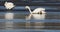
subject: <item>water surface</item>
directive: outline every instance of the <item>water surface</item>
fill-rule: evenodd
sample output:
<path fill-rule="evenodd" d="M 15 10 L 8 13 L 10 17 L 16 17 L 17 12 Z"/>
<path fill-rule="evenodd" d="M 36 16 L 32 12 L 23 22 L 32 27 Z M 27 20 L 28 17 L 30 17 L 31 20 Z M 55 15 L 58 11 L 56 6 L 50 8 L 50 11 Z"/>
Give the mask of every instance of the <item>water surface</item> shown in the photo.
<path fill-rule="evenodd" d="M 0 29 L 1 31 L 0 32 L 3 31 L 1 32 L 6 32 L 4 31 L 9 32 L 11 32 L 9 31 L 14 32 L 14 31 L 17 32 L 53 32 L 53 31 L 57 32 L 55 31 L 59 32 L 60 28 L 60 13 L 59 15 L 60 12 L 48 12 L 45 14 L 31 14 L 28 12 L 24 12 L 20 11 L 22 12 L 1 12 L 0 15 Z"/>

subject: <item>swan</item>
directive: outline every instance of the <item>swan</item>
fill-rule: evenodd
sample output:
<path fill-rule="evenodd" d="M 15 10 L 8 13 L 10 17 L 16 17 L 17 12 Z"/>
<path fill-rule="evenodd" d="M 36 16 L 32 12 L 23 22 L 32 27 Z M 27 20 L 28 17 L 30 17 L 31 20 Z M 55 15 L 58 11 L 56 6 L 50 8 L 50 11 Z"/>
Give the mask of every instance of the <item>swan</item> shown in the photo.
<path fill-rule="evenodd" d="M 27 16 L 26 15 L 26 20 L 30 20 L 31 18 L 37 20 L 44 20 L 45 19 L 45 15 L 47 14 L 31 14 Z"/>
<path fill-rule="evenodd" d="M 29 10 L 30 13 L 35 14 L 45 14 L 46 12 L 45 13 L 45 8 L 37 8 L 33 11 L 32 12 L 29 6 L 24 7 Z"/>
<path fill-rule="evenodd" d="M 6 9 L 13 9 L 11 8 L 15 7 L 14 3 L 10 2 L 5 2 L 4 6 L 5 6 Z"/>

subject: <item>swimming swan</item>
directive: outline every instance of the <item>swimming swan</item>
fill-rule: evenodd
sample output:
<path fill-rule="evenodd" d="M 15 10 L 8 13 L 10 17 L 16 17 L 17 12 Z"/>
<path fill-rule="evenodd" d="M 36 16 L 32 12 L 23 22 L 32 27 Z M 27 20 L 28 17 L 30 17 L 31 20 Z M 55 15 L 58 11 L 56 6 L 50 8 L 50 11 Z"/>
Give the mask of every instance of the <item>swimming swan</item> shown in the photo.
<path fill-rule="evenodd" d="M 6 9 L 12 9 L 15 5 L 11 2 L 5 2 L 4 7 L 5 5 Z"/>
<path fill-rule="evenodd" d="M 24 7 L 29 10 L 30 13 L 35 14 L 42 14 L 46 13 L 45 10 L 45 8 L 37 8 L 33 11 L 32 12 L 29 6 Z"/>

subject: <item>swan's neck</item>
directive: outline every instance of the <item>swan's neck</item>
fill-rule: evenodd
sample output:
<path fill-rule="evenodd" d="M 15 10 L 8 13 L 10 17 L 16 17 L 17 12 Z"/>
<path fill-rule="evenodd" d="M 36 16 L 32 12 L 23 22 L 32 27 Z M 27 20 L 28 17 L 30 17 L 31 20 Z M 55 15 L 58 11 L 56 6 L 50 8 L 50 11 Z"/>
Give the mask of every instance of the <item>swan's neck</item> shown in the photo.
<path fill-rule="evenodd" d="M 28 8 L 30 13 L 32 13 L 31 9 L 29 8 L 31 7 Z"/>

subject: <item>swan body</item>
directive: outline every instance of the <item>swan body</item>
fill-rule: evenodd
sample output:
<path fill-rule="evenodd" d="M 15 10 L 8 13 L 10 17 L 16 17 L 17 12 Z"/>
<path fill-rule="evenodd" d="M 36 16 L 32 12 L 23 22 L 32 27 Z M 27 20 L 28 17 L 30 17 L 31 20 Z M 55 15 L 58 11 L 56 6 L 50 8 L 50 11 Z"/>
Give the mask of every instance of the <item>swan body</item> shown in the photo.
<path fill-rule="evenodd" d="M 45 8 L 37 8 L 33 11 L 32 12 L 29 6 L 24 7 L 30 11 L 30 13 L 36 14 L 40 13 L 39 14 L 47 13 L 45 11 Z"/>
<path fill-rule="evenodd" d="M 33 19 L 38 20 L 44 20 L 45 19 L 45 15 L 47 14 L 31 14 L 27 16 L 26 19 L 27 20 Z"/>
<path fill-rule="evenodd" d="M 5 2 L 4 7 L 5 5 L 6 9 L 12 9 L 15 5 L 11 2 Z"/>

